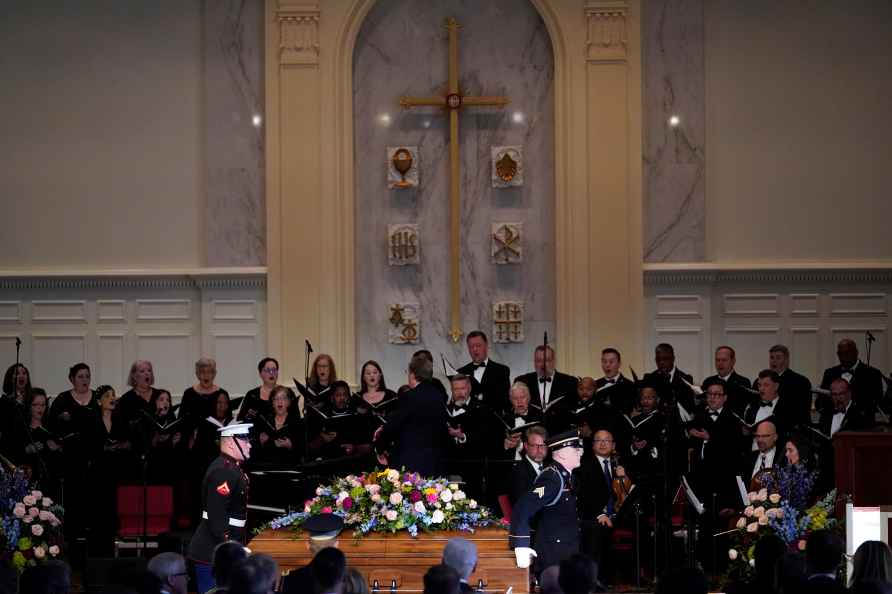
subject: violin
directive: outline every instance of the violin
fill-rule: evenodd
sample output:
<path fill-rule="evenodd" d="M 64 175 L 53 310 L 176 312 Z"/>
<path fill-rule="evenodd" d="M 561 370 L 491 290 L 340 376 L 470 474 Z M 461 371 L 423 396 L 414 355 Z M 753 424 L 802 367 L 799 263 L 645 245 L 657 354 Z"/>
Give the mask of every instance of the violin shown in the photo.
<path fill-rule="evenodd" d="M 618 512 L 620 508 L 630 493 L 632 488 L 632 482 L 629 476 L 624 473 L 622 477 L 617 476 L 615 471 L 618 467 L 615 452 L 611 457 L 611 467 L 613 471 L 612 489 L 615 499 L 614 510 Z"/>

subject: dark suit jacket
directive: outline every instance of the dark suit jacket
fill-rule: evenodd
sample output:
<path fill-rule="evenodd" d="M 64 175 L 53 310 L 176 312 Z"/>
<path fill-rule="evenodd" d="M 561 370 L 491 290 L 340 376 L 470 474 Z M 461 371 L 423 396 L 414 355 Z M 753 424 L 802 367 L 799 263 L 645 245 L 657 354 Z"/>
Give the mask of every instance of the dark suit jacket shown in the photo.
<path fill-rule="evenodd" d="M 606 512 L 609 498 L 613 496 L 612 485 L 607 483 L 602 467 L 597 457 L 593 455 L 589 458 L 584 460 L 577 471 L 578 483 L 577 500 L 579 520 L 583 523 L 590 523 L 595 521 L 599 515 Z M 626 469 L 628 473 L 628 465 L 624 465 Z"/>
<path fill-rule="evenodd" d="M 757 451 L 749 451 L 742 457 L 738 471 L 745 485 L 749 489 L 749 485 L 757 459 L 761 456 L 761 452 Z M 786 464 L 786 460 L 783 449 L 784 447 L 783 442 L 779 439 L 776 445 L 776 449 L 771 468 L 776 468 Z"/>
<path fill-rule="evenodd" d="M 531 491 L 538 475 L 529 461 L 525 456 L 524 458 L 516 462 L 512 468 L 510 478 L 510 489 L 508 494 L 512 505 L 525 493 Z"/>
<path fill-rule="evenodd" d="M 634 382 L 620 374 L 617 379 L 615 384 L 610 387 L 604 388 L 607 384 L 607 380 L 603 377 L 596 380 L 596 390 L 595 398 L 610 405 L 621 414 L 630 414 L 636 403 L 637 391 Z"/>
<path fill-rule="evenodd" d="M 678 400 L 692 415 L 695 409 L 694 404 L 695 400 L 693 390 L 684 381 L 694 385 L 692 376 L 676 368 L 671 381 L 663 374 L 656 370 L 646 374 L 643 378 L 645 382 L 655 386 L 660 397 L 661 407 L 666 411 L 672 412 Z"/>
<path fill-rule="evenodd" d="M 801 583 L 800 587 L 795 590 L 804 594 L 844 594 L 848 591 L 839 580 L 829 578 L 829 577 L 820 576 L 813 579 L 804 579 Z"/>
<path fill-rule="evenodd" d="M 857 403 L 862 410 L 871 414 L 875 414 L 876 407 L 882 399 L 884 384 L 882 373 L 878 369 L 868 366 L 859 360 L 854 372 L 850 383 L 853 401 Z M 829 391 L 832 381 L 841 377 L 847 371 L 840 364 L 825 370 L 820 387 Z M 817 400 L 817 406 L 819 410 L 832 407 L 832 402 L 829 396 L 821 396 Z"/>
<path fill-rule="evenodd" d="M 750 391 L 752 382 L 747 378 L 733 371 L 726 381 L 726 389 L 727 399 L 726 406 L 730 406 L 733 411 L 740 415 L 742 415 L 748 405 L 759 398 Z M 709 382 L 720 378 L 717 374 L 703 380 L 702 386 Z"/>
<path fill-rule="evenodd" d="M 739 507 L 740 501 L 735 475 L 740 463 L 741 453 L 740 422 L 734 417 L 730 408 L 726 405 L 715 420 L 705 411 L 699 411 L 690 427 L 708 431 L 710 439 L 705 442 L 698 438 L 689 438 L 694 454 L 696 492 L 711 505 L 711 494 L 716 492 L 718 508 L 730 507 L 734 508 Z"/>
<path fill-rule="evenodd" d="M 478 382 L 474 376 L 474 363 L 469 363 L 458 369 L 459 373 L 467 375 L 471 378 L 471 394 L 474 399 L 480 401 L 494 411 L 501 411 L 506 409 L 509 402 L 510 380 L 510 370 L 508 366 L 494 361 L 490 358 L 487 362 L 482 381 Z"/>
<path fill-rule="evenodd" d="M 314 594 L 316 591 L 315 583 L 311 569 L 308 565 L 291 571 L 283 578 L 281 592 L 284 594 Z"/>
<path fill-rule="evenodd" d="M 378 452 L 389 450 L 391 455 L 389 465 L 395 468 L 403 466 L 424 476 L 441 476 L 444 470 L 443 464 L 448 436 L 447 427 L 448 416 L 443 405 L 441 392 L 429 381 L 424 381 L 402 395 L 399 406 L 387 418 L 375 447 Z"/>
<path fill-rule="evenodd" d="M 775 423 L 779 437 L 779 444 L 784 435 L 793 429 L 796 424 L 796 415 L 793 403 L 785 398 L 778 396 L 773 412 L 771 420 Z M 761 406 L 761 401 L 758 399 L 747 407 L 743 417 L 747 423 L 753 423 Z"/>
<path fill-rule="evenodd" d="M 812 385 L 810 380 L 806 377 L 790 369 L 786 369 L 780 376 L 780 381 L 778 394 L 786 399 L 793 404 L 794 412 L 794 417 L 797 424 L 807 424 L 811 422 L 812 395 L 811 393 Z M 758 389 L 758 378 L 753 381 L 753 388 Z"/>
<path fill-rule="evenodd" d="M 549 391 L 549 402 L 553 401 L 559 397 L 563 397 L 565 401 L 569 402 L 575 398 L 578 379 L 570 375 L 556 371 L 552 380 L 552 385 Z M 542 399 L 540 393 L 540 388 L 541 384 L 535 371 L 515 378 L 514 382 L 521 382 L 527 385 L 529 389 L 531 398 L 530 403 L 542 407 Z"/>
<path fill-rule="evenodd" d="M 846 412 L 839 430 L 842 431 L 855 431 L 869 428 L 874 425 L 874 416 L 866 413 L 853 401 Z M 832 422 L 835 412 L 832 408 L 822 410 L 820 416 L 818 426 L 822 433 L 829 435 L 832 428 Z"/>

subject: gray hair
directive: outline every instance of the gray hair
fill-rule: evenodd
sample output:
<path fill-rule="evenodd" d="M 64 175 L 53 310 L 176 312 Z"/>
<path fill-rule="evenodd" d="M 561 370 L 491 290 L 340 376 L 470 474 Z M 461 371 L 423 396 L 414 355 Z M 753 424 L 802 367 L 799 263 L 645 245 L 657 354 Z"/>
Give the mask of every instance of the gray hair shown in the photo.
<path fill-rule="evenodd" d="M 216 374 L 217 366 L 215 359 L 207 357 L 201 357 L 195 364 L 195 370 L 196 376 L 202 368 L 211 368 Z"/>
<path fill-rule="evenodd" d="M 517 381 L 512 385 L 510 389 L 509 394 L 511 394 L 516 391 L 521 391 L 525 393 L 528 398 L 531 398 L 529 387 L 524 382 Z"/>
<path fill-rule="evenodd" d="M 473 572 L 477 565 L 478 554 L 476 545 L 472 542 L 466 539 L 458 537 L 459 538 L 451 538 L 447 543 L 444 549 L 442 559 L 442 563 L 451 567 L 456 570 L 461 580 L 467 580 Z"/>
<path fill-rule="evenodd" d="M 158 578 L 163 582 L 166 583 L 169 577 L 177 573 L 181 573 L 186 571 L 186 564 L 183 556 L 174 552 L 163 552 L 153 557 L 147 564 L 147 570 Z"/>

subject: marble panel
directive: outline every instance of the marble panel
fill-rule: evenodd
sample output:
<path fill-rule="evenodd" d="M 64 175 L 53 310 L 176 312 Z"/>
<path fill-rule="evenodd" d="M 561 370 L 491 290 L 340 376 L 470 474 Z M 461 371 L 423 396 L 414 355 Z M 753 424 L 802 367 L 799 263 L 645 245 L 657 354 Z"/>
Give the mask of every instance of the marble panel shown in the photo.
<path fill-rule="evenodd" d="M 241 266 L 264 265 L 266 261 L 266 213 L 264 192 L 263 69 L 263 48 L 264 2 L 260 0 L 216 0 L 204 3 L 204 75 L 205 163 L 206 197 L 204 213 L 204 244 L 206 264 L 210 266 Z"/>
<path fill-rule="evenodd" d="M 532 351 L 545 330 L 560 353 L 560 339 L 555 332 L 554 263 L 553 58 L 550 38 L 536 9 L 526 0 L 489 0 L 483 3 L 458 0 L 380 0 L 368 15 L 359 35 L 354 56 L 354 118 L 356 201 L 356 282 L 357 362 L 376 358 L 392 386 L 404 383 L 407 360 L 418 347 L 432 350 L 441 377 L 440 352 L 458 367 L 469 360 L 463 339 L 455 345 L 447 336 L 450 325 L 449 127 L 442 108 L 400 109 L 399 97 L 444 95 L 447 80 L 448 40 L 444 24 L 447 16 L 458 19 L 460 88 L 470 95 L 506 95 L 512 102 L 505 108 L 463 108 L 460 118 L 461 190 L 461 327 L 465 335 L 473 329 L 493 330 L 492 302 L 523 301 L 525 343 L 497 344 L 490 340 L 492 357 L 511 366 L 513 374 L 532 370 Z M 422 167 L 420 187 L 388 191 L 380 156 L 387 146 L 417 146 Z M 386 254 L 377 247 L 389 224 L 418 223 L 421 245 L 419 266 L 388 266 Z M 524 262 L 509 266 L 495 265 L 491 258 L 491 225 L 499 221 L 523 222 Z M 391 345 L 388 341 L 388 303 L 419 303 L 423 335 L 419 345 Z M 524 186 L 492 188 L 491 150 L 493 146 L 523 146 Z"/>
<path fill-rule="evenodd" d="M 706 259 L 705 200 L 705 177 L 706 165 L 705 122 L 704 0 L 653 0 L 644 4 L 644 108 L 644 260 L 650 262 L 687 261 L 702 261 Z"/>

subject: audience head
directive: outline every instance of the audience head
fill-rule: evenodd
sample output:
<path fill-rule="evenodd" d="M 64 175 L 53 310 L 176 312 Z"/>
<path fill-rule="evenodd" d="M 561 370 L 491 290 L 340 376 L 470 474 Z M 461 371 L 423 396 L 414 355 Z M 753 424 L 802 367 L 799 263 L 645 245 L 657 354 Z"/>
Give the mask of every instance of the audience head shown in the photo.
<path fill-rule="evenodd" d="M 456 570 L 449 566 L 444 564 L 440 564 L 431 567 L 425 574 L 423 578 L 424 589 L 423 590 L 424 594 L 458 594 L 460 586 L 460 579 Z"/>
<path fill-rule="evenodd" d="M 90 389 L 91 377 L 91 371 L 89 366 L 85 363 L 81 362 L 76 364 L 70 368 L 68 377 L 76 393 L 85 393 Z"/>
<path fill-rule="evenodd" d="M 278 566 L 273 558 L 265 554 L 253 554 L 235 564 L 230 574 L 228 592 L 243 594 L 269 594 L 273 592 L 278 580 Z M 333 590 L 324 590 L 328 593 Z"/>
<path fill-rule="evenodd" d="M 433 376 L 433 364 L 428 358 L 422 355 L 414 355 L 410 361 L 408 371 L 408 384 L 413 387 L 419 383 L 424 381 L 431 380 Z"/>
<path fill-rule="evenodd" d="M 469 333 L 466 340 L 468 351 L 474 363 L 480 363 L 485 361 L 488 357 L 488 339 L 485 333 L 479 330 L 476 330 Z"/>
<path fill-rule="evenodd" d="M 801 586 L 801 582 L 807 577 L 805 561 L 804 555 L 794 552 L 788 551 L 783 555 L 778 567 L 778 579 L 780 591 L 786 593 L 796 593 Z"/>
<path fill-rule="evenodd" d="M 386 385 L 382 369 L 379 363 L 373 360 L 370 360 L 362 365 L 360 378 L 361 386 L 360 393 L 372 391 L 382 391 L 386 390 Z"/>
<path fill-rule="evenodd" d="M 577 396 L 580 402 L 588 402 L 594 395 L 596 391 L 596 385 L 595 380 L 591 377 L 586 376 L 577 381 Z"/>
<path fill-rule="evenodd" d="M 843 545 L 839 537 L 833 531 L 824 529 L 814 531 L 809 534 L 806 541 L 806 561 L 809 574 L 828 573 L 835 573 L 841 562 L 844 551 Z"/>
<path fill-rule="evenodd" d="M 442 559 L 442 563 L 451 567 L 458 573 L 460 580 L 467 581 L 476 568 L 478 558 L 476 545 L 472 542 L 463 538 L 458 537 L 449 539 L 444 549 Z"/>
<path fill-rule="evenodd" d="M 788 368 L 790 355 L 789 350 L 785 345 L 778 344 L 773 346 L 769 350 L 769 368 L 779 374 L 781 374 Z"/>
<path fill-rule="evenodd" d="M 596 455 L 603 457 L 608 457 L 614 452 L 614 439 L 612 433 L 606 429 L 600 429 L 594 433 L 593 440 L 593 450 Z"/>
<path fill-rule="evenodd" d="M 187 590 L 188 574 L 184 557 L 178 553 L 172 552 L 163 552 L 151 558 L 148 563 L 147 570 L 160 579 L 165 589 L 173 594 L 186 594 Z"/>
<path fill-rule="evenodd" d="M 153 366 L 151 362 L 147 360 L 137 360 L 132 363 L 128 379 L 128 385 L 135 388 L 146 389 L 154 385 L 155 381 Z"/>
<path fill-rule="evenodd" d="M 208 386 L 212 385 L 217 373 L 217 366 L 216 362 L 213 358 L 203 357 L 195 362 L 195 375 L 201 385 Z"/>
<path fill-rule="evenodd" d="M 705 382 L 703 388 L 707 396 L 707 404 L 710 409 L 716 411 L 723 408 L 727 400 L 726 386 L 726 382 L 718 378 L 714 378 Z"/>
<path fill-rule="evenodd" d="M 581 553 L 576 553 L 561 562 L 560 567 L 558 581 L 563 594 L 589 594 L 595 591 L 598 585 L 597 576 L 597 564 L 586 555 Z"/>
<path fill-rule="evenodd" d="M 892 551 L 887 543 L 880 541 L 865 541 L 859 545 L 854 554 L 853 567 L 850 583 L 854 585 L 859 582 L 866 582 L 870 581 L 892 583 Z"/>
<path fill-rule="evenodd" d="M 331 402 L 334 408 L 338 410 L 343 410 L 347 408 L 350 398 L 351 391 L 348 383 L 342 380 L 338 380 L 331 384 Z"/>
<path fill-rule="evenodd" d="M 346 575 L 346 557 L 341 550 L 335 547 L 328 546 L 317 552 L 309 565 L 318 592 L 341 592 Z"/>
<path fill-rule="evenodd" d="M 814 468 L 815 462 L 812 451 L 812 444 L 804 435 L 797 433 L 793 433 L 787 439 L 785 445 L 785 454 L 787 461 L 791 466 L 801 464 L 810 469 Z"/>
<path fill-rule="evenodd" d="M 212 570 L 217 586 L 224 588 L 228 586 L 229 581 L 232 569 L 236 564 L 249 556 L 248 550 L 240 543 L 236 541 L 225 541 L 216 546 L 213 553 Z"/>
<path fill-rule="evenodd" d="M 701 570 L 694 568 L 681 567 L 668 570 L 658 579 L 655 594 L 707 594 L 708 590 L 708 583 L 705 575 Z"/>
<path fill-rule="evenodd" d="M 530 402 L 530 395 L 529 388 L 524 382 L 515 382 L 511 387 L 509 394 L 509 400 L 515 414 L 527 414 Z"/>
<path fill-rule="evenodd" d="M 769 451 L 775 447 L 778 438 L 776 426 L 771 420 L 763 420 L 754 427 L 754 436 L 757 447 L 760 452 L 764 453 Z"/>
<path fill-rule="evenodd" d="M 602 350 L 601 355 L 601 367 L 605 377 L 610 378 L 614 378 L 620 373 L 621 359 L 621 355 L 617 349 L 610 347 Z"/>
<path fill-rule="evenodd" d="M 852 400 L 851 387 L 848 381 L 842 378 L 837 378 L 831 382 L 830 390 L 834 411 L 839 412 L 845 412 L 849 404 Z"/>
<path fill-rule="evenodd" d="M 671 344 L 665 343 L 661 343 L 656 346 L 655 351 L 655 363 L 657 370 L 663 373 L 670 373 L 675 366 L 675 356 L 674 349 Z"/>
<path fill-rule="evenodd" d="M 729 346 L 724 345 L 716 348 L 714 359 L 716 372 L 720 376 L 728 376 L 733 372 L 736 362 L 736 354 L 733 348 Z"/>
<path fill-rule="evenodd" d="M 542 594 L 563 594 L 559 581 L 560 573 L 560 565 L 551 565 L 543 570 L 539 578 L 540 585 Z"/>
<path fill-rule="evenodd" d="M 370 594 L 367 580 L 358 569 L 349 567 L 348 566 L 344 583 L 344 594 Z"/>
<path fill-rule="evenodd" d="M 26 568 L 19 579 L 19 592 L 31 594 L 68 594 L 71 589 L 71 569 L 66 563 L 56 560 L 51 560 L 44 563 Z"/>
<path fill-rule="evenodd" d="M 763 369 L 758 376 L 758 390 L 762 401 L 770 402 L 777 398 L 780 379 L 777 373 L 770 369 Z"/>
<path fill-rule="evenodd" d="M 464 405 L 470 400 L 471 388 L 471 380 L 469 376 L 462 374 L 458 374 L 451 377 L 450 380 L 452 396 L 452 401 L 459 405 Z"/>
<path fill-rule="evenodd" d="M 22 363 L 10 365 L 5 374 L 3 384 L 3 393 L 9 395 L 15 395 L 19 394 L 26 395 L 31 389 L 30 372 Z"/>
<path fill-rule="evenodd" d="M 553 348 L 549 345 L 538 345 L 534 352 L 534 368 L 538 378 L 549 377 L 554 373 L 555 367 L 555 353 Z"/>
<path fill-rule="evenodd" d="M 848 369 L 852 368 L 857 363 L 859 356 L 857 345 L 852 339 L 846 338 L 840 340 L 837 347 L 837 356 L 841 366 Z"/>
<path fill-rule="evenodd" d="M 547 432 L 545 428 L 537 425 L 526 430 L 523 435 L 524 450 L 526 455 L 535 462 L 541 464 L 547 456 L 548 450 L 546 443 L 547 437 Z"/>
<path fill-rule="evenodd" d="M 321 353 L 315 359 L 312 366 L 309 380 L 309 384 L 327 386 L 338 380 L 335 364 L 333 359 L 329 354 Z"/>
<path fill-rule="evenodd" d="M 269 387 L 275 386 L 278 380 L 279 368 L 279 364 L 277 360 L 271 357 L 263 357 L 258 364 L 258 371 L 263 385 Z"/>
<path fill-rule="evenodd" d="M 848 594 L 892 594 L 892 582 L 886 581 L 867 580 L 865 581 L 860 581 L 853 584 L 848 591 Z"/>
<path fill-rule="evenodd" d="M 756 579 L 759 584 L 766 587 L 777 588 L 778 570 L 778 566 L 786 551 L 786 546 L 783 540 L 774 534 L 770 534 L 762 537 L 756 542 L 753 553 L 755 565 Z"/>

